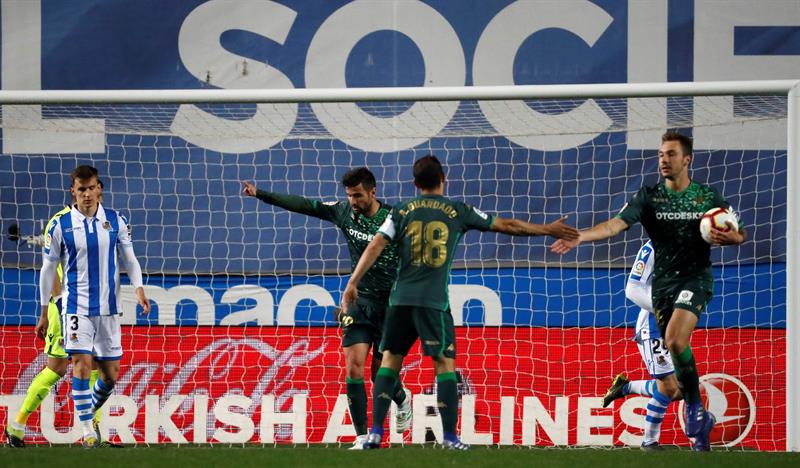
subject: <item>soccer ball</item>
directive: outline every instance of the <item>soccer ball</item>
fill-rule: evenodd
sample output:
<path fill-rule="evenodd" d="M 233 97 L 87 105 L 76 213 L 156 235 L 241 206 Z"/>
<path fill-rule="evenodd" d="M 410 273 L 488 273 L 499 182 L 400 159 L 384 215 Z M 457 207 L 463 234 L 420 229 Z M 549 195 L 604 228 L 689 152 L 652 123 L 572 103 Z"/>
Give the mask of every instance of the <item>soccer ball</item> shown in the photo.
<path fill-rule="evenodd" d="M 705 213 L 701 219 L 700 224 L 700 232 L 702 237 L 707 243 L 712 244 L 711 233 L 712 227 L 720 231 L 727 232 L 733 230 L 738 232 L 738 218 L 732 210 L 723 208 L 712 208 Z"/>

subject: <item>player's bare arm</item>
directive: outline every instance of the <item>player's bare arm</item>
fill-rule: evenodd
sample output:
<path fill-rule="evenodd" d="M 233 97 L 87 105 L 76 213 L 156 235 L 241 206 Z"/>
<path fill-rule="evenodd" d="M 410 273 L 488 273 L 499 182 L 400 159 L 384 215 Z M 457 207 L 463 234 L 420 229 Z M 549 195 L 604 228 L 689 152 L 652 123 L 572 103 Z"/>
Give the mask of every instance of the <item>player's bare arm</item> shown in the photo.
<path fill-rule="evenodd" d="M 572 240 L 560 239 L 553 243 L 551 247 L 551 251 L 558 254 L 564 254 L 576 247 L 582 242 L 600 240 L 609 238 L 615 236 L 629 227 L 627 223 L 621 219 L 614 217 L 587 230 L 579 231 L 579 235 L 577 239 Z"/>
<path fill-rule="evenodd" d="M 376 235 L 362 254 L 357 265 L 352 274 L 342 297 L 342 308 L 347 310 L 350 305 L 354 303 L 357 298 L 357 287 L 360 281 L 366 273 L 372 266 L 388 244 L 389 242 L 386 238 L 381 235 Z"/>
<path fill-rule="evenodd" d="M 561 239 L 573 240 L 578 238 L 579 233 L 576 229 L 563 223 L 568 218 L 565 216 L 549 224 L 534 224 L 515 219 L 495 218 L 490 231 L 499 232 L 515 236 L 524 236 L 549 235 Z"/>
<path fill-rule="evenodd" d="M 746 232 L 744 229 L 724 231 L 717 229 L 712 226 L 711 233 L 711 237 L 713 245 L 738 245 L 743 243 L 747 238 Z M 729 220 L 728 223 L 735 227 Z"/>

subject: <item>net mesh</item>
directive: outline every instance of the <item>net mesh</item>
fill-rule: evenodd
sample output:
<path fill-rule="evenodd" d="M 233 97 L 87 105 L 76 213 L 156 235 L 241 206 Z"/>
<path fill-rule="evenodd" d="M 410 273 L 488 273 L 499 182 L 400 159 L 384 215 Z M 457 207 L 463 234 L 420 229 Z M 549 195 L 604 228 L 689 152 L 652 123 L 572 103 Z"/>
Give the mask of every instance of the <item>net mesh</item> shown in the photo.
<path fill-rule="evenodd" d="M 495 215 L 545 223 L 569 214 L 569 223 L 583 229 L 613 217 L 641 186 L 658 182 L 656 151 L 664 128 L 678 128 L 696 136 L 691 178 L 717 188 L 739 212 L 750 238 L 743 246 L 712 249 L 716 281 L 713 299 L 692 339 L 707 404 L 721 422 L 714 443 L 772 451 L 785 449 L 786 97 L 777 96 L 729 96 L 722 97 L 574 100 L 167 105 L 3 106 L 0 184 L 3 238 L 0 320 L 4 369 L 0 375 L 0 413 L 13 417 L 30 382 L 47 359 L 33 333 L 38 314 L 35 272 L 41 261 L 36 242 L 45 221 L 69 201 L 69 172 L 78 164 L 95 165 L 105 186 L 103 203 L 127 215 L 153 310 L 148 317 L 138 316 L 131 290 L 123 287 L 123 369 L 102 428 L 123 442 L 349 442 L 354 434 L 346 408 L 341 333 L 333 312 L 351 267 L 344 236 L 333 224 L 277 208 L 242 195 L 240 180 L 253 181 L 258 188 L 326 202 L 346 199 L 340 178 L 350 167 L 369 166 L 378 180 L 378 198 L 391 204 L 415 196 L 410 167 L 422 154 L 436 154 L 447 168 L 446 194 Z M 452 309 L 457 325 L 462 435 L 473 443 L 540 445 L 639 445 L 647 398 L 629 398 L 612 409 L 599 409 L 599 400 L 616 372 L 640 379 L 648 378 L 632 336 L 637 310 L 623 295 L 626 273 L 647 234 L 636 225 L 616 238 L 583 246 L 562 258 L 548 251 L 552 238 L 516 238 L 490 233 L 468 232 L 456 254 L 450 286 Z M 419 443 L 440 434 L 432 373 L 415 348 L 407 359 L 401 378 L 414 395 L 416 424 L 404 440 Z M 59 443 L 76 440 L 66 378 L 27 427 L 29 441 Z M 672 404 L 664 424 L 661 443 L 685 445 L 677 404 Z"/>

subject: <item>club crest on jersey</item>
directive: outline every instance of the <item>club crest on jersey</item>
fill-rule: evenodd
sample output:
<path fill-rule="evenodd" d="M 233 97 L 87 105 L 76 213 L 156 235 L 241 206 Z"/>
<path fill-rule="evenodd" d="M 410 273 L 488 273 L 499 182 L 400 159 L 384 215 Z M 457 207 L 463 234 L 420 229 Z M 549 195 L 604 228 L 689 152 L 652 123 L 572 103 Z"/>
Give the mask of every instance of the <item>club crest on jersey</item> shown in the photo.
<path fill-rule="evenodd" d="M 44 241 L 44 247 L 45 249 L 49 249 L 51 245 L 52 241 L 52 237 L 51 236 L 48 232 L 45 236 Z"/>

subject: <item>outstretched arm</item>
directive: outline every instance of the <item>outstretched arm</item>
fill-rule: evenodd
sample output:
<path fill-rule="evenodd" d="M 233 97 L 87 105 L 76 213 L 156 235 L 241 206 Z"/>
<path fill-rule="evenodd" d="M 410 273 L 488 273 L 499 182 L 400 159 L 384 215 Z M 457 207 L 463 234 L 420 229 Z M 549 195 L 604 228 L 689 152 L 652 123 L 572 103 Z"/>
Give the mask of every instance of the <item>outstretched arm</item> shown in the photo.
<path fill-rule="evenodd" d="M 491 231 L 500 232 L 515 236 L 524 236 L 549 235 L 561 239 L 574 240 L 578 238 L 579 232 L 574 228 L 563 223 L 568 218 L 565 216 L 549 224 L 534 224 L 515 219 L 509 219 L 496 217 L 490 229 Z"/>
<path fill-rule="evenodd" d="M 342 297 L 342 307 L 345 311 L 349 308 L 350 304 L 354 303 L 357 297 L 357 286 L 364 275 L 372 266 L 385 248 L 389 242 L 382 234 L 376 235 L 362 254 L 357 265 L 352 274 Z"/>
<path fill-rule="evenodd" d="M 618 234 L 629 227 L 626 222 L 619 218 L 615 217 L 586 230 L 579 231 L 579 235 L 577 239 L 572 240 L 558 239 L 551 247 L 551 251 L 560 254 L 564 254 L 576 247 L 582 242 L 600 240 L 612 237 Z"/>
<path fill-rule="evenodd" d="M 303 197 L 295 195 L 275 193 L 257 189 L 255 185 L 246 181 L 242 181 L 243 187 L 243 194 L 256 198 L 266 203 L 283 208 L 289 211 L 316 217 L 329 221 L 331 217 L 327 212 L 325 205 Z"/>

